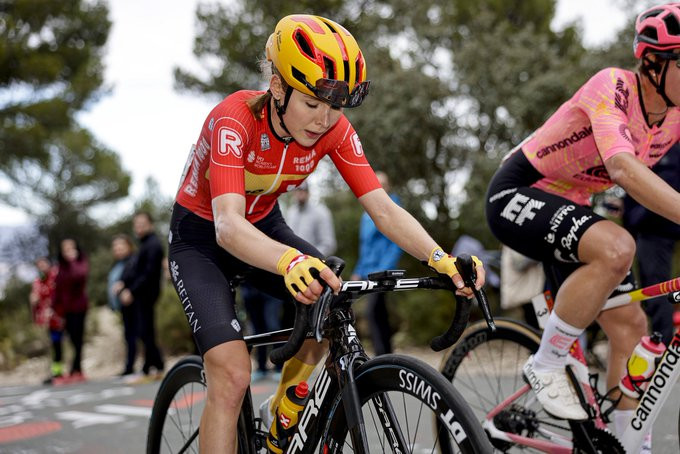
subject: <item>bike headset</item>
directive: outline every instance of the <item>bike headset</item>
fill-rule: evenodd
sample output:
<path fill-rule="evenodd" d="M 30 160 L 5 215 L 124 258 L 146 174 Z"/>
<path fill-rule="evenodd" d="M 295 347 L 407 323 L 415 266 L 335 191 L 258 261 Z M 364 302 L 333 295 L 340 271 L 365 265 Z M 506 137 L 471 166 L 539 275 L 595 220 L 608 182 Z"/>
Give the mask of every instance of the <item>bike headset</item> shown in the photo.
<path fill-rule="evenodd" d="M 641 70 L 656 89 L 657 93 L 662 96 L 668 107 L 676 107 L 666 94 L 665 85 L 667 72 L 670 61 L 680 59 L 680 54 L 672 53 L 674 49 L 680 48 L 680 3 L 672 3 L 653 7 L 641 13 L 636 20 L 633 47 L 635 57 L 641 60 Z M 664 62 L 653 61 L 647 57 L 650 53 L 659 56 Z M 661 79 L 658 83 L 651 74 L 651 70 L 661 74 Z"/>
<path fill-rule="evenodd" d="M 277 73 L 285 82 L 287 86 L 283 104 L 275 99 L 274 104 L 281 125 L 286 132 L 290 134 L 283 120 L 293 89 L 315 97 L 330 104 L 334 108 L 349 108 L 358 107 L 368 94 L 370 81 L 366 80 L 366 64 L 362 53 L 355 39 L 345 28 L 333 21 L 319 16 L 297 14 L 287 16 L 280 20 L 266 43 L 266 58 L 273 63 Z"/>

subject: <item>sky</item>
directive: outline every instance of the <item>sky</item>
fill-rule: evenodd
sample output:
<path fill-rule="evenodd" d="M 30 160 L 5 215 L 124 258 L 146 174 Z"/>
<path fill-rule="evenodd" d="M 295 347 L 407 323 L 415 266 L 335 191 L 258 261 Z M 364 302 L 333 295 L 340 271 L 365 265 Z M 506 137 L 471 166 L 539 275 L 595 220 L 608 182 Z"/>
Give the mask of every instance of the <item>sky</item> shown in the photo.
<path fill-rule="evenodd" d="M 90 130 L 100 142 L 120 154 L 123 167 L 132 174 L 131 198 L 117 207 L 122 211 L 131 209 L 132 202 L 143 194 L 145 181 L 150 175 L 158 182 L 161 190 L 167 196 L 174 196 L 191 145 L 197 138 L 206 116 L 219 99 L 177 92 L 173 89 L 173 67 L 180 66 L 186 69 L 198 64 L 192 53 L 197 0 L 109 0 L 110 15 L 113 25 L 107 46 L 105 82 L 111 91 L 79 116 L 79 121 Z M 596 46 L 612 39 L 627 17 L 620 0 L 558 0 L 557 11 L 553 26 L 557 31 L 568 22 L 577 21 L 583 29 L 585 45 Z M 28 223 L 23 212 L 0 205 L 0 225 L 16 225 Z M 228 4 L 231 0 L 207 0 L 207 2 Z"/>

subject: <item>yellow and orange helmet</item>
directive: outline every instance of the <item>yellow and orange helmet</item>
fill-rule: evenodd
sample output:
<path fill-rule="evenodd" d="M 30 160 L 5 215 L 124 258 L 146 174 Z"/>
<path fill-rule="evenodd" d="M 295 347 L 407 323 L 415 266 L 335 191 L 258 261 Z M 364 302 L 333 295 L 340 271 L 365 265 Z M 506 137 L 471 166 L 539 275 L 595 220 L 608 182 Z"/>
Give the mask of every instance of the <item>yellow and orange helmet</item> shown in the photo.
<path fill-rule="evenodd" d="M 355 39 L 345 28 L 333 21 L 319 16 L 300 14 L 286 16 L 279 21 L 274 32 L 269 38 L 266 45 L 266 58 L 272 61 L 279 73 L 290 87 L 309 95 L 317 97 L 336 107 L 358 107 L 367 94 L 370 81 L 366 81 L 366 64 L 362 53 Z"/>

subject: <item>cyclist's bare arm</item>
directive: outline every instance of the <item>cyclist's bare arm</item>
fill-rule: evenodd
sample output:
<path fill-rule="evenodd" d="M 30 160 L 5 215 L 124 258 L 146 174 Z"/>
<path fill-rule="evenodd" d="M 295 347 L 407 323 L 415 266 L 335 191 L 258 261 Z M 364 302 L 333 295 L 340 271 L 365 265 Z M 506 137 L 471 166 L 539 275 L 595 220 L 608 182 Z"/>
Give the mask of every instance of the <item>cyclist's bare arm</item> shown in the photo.
<path fill-rule="evenodd" d="M 620 186 L 639 203 L 652 211 L 676 223 L 680 223 L 680 194 L 633 155 L 628 153 L 618 153 L 605 161 L 605 166 L 613 182 Z"/>
<path fill-rule="evenodd" d="M 245 218 L 245 196 L 235 193 L 227 193 L 212 199 L 212 205 L 217 242 L 220 246 L 239 259 L 255 267 L 274 273 L 279 274 L 277 267 L 279 259 L 291 248 L 264 235 Z M 304 292 L 300 292 L 296 297 L 300 302 L 308 304 L 314 301 L 321 295 L 322 287 L 318 281 L 314 280 Z M 335 292 L 339 291 L 340 281 L 329 268 L 325 267 L 320 273 L 321 278 L 328 283 Z"/>
<path fill-rule="evenodd" d="M 438 245 L 413 216 L 394 202 L 383 189 L 379 188 L 361 196 L 358 200 L 381 232 L 405 251 L 417 259 L 427 261 L 431 251 Z M 485 280 L 485 273 L 482 266 L 477 266 L 477 288 L 481 288 Z M 459 275 L 454 275 L 454 282 L 458 287 L 458 281 L 462 282 Z M 465 296 L 472 296 L 471 290 L 465 289 Z"/>

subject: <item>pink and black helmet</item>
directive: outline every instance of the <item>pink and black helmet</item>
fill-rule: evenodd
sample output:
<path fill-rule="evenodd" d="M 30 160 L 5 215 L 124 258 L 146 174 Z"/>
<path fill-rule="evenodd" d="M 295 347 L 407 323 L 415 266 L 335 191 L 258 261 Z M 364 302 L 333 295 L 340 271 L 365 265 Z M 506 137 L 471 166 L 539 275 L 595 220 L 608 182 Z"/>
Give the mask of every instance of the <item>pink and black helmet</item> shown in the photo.
<path fill-rule="evenodd" d="M 651 51 L 669 52 L 676 48 L 680 48 L 680 3 L 669 3 L 653 7 L 641 13 L 638 17 L 635 25 L 634 54 L 636 58 L 641 58 L 646 52 Z"/>

